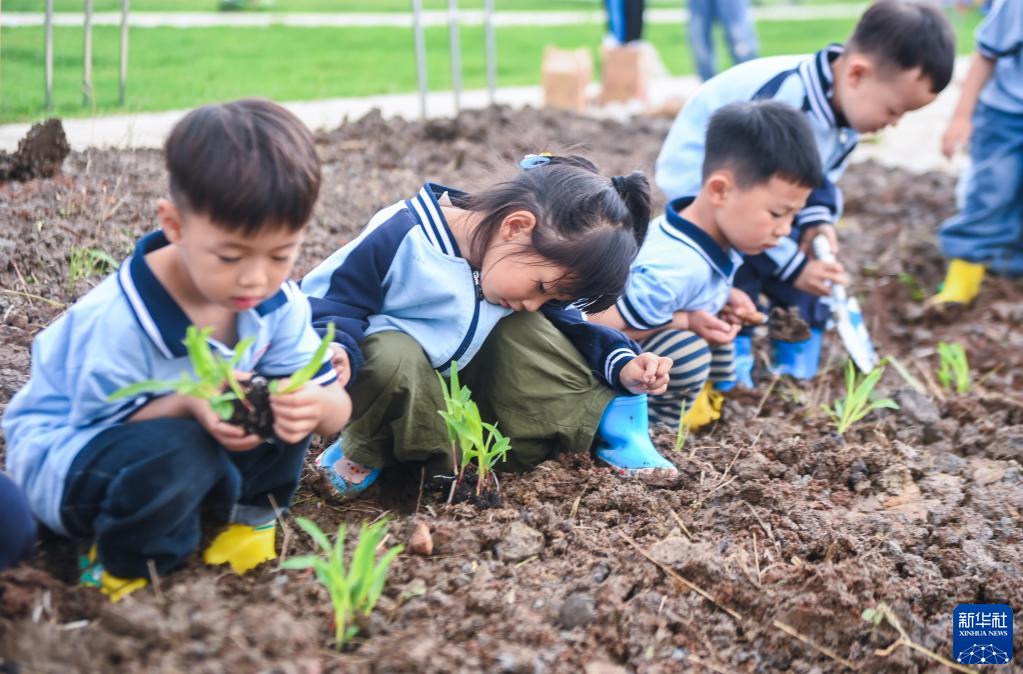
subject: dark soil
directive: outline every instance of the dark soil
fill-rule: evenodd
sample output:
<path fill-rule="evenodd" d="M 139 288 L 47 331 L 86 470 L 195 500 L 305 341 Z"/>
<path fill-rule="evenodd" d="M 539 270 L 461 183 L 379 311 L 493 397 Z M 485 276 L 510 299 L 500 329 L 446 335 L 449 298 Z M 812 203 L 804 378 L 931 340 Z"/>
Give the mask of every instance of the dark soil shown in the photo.
<path fill-rule="evenodd" d="M 944 175 L 914 175 L 861 163 L 842 180 L 849 214 L 839 231 L 842 250 L 880 353 L 896 355 L 924 388 L 917 393 L 889 367 L 879 389 L 899 399 L 902 411 L 874 413 L 838 440 L 819 410 L 840 392 L 843 357 L 832 335 L 826 348 L 827 373 L 812 383 L 762 382 L 758 390 L 730 392 L 722 422 L 688 438 L 682 453 L 673 453 L 674 435 L 662 433 L 655 440 L 681 471 L 677 479 L 658 485 L 617 478 L 586 456 L 564 455 L 526 474 L 501 476 L 502 506 L 484 510 L 470 504 L 443 505 L 448 493 L 420 490 L 421 470 L 390 471 L 362 500 L 340 504 L 310 465 L 292 509 L 330 531 L 389 514 L 392 544 L 406 541 L 417 522 L 427 522 L 434 540 L 432 556 L 399 555 L 377 610 L 367 618 L 350 654 L 329 651 L 331 610 L 326 593 L 311 575 L 264 566 L 241 578 L 194 561 L 117 606 L 74 584 L 73 546 L 47 537 L 30 563 L 0 576 L 0 659 L 24 672 L 287 672 L 587 672 L 821 673 L 846 671 L 841 657 L 865 672 L 934 673 L 946 670 L 906 647 L 876 654 L 898 638 L 894 630 L 865 623 L 860 613 L 882 601 L 890 605 L 914 641 L 950 656 L 952 609 L 961 602 L 1007 602 L 1023 614 L 1023 333 L 1023 289 L 1013 280 L 992 279 L 979 302 L 954 322 L 934 321 L 912 300 L 913 284 L 931 293 L 944 269 L 933 238 L 936 225 L 953 211 L 953 179 Z M 296 276 L 352 237 L 376 209 L 412 194 L 425 178 L 470 189 L 492 179 L 524 154 L 579 143 L 610 174 L 650 168 L 670 120 L 636 119 L 624 124 L 549 112 L 496 109 L 423 125 L 370 116 L 318 137 L 326 183 Z M 71 247 L 98 247 L 123 257 L 139 235 L 153 228 L 155 201 L 166 189 L 159 152 L 96 151 L 72 154 L 56 178 L 0 185 L 0 406 L 28 378 L 31 337 L 98 280 L 93 278 L 65 287 Z M 967 395 L 951 396 L 931 384 L 939 339 L 964 344 L 977 383 Z M 283 544 L 287 555 L 312 551 L 313 544 L 292 524 Z M 1023 650 L 1023 630 L 1016 629 L 1017 663 Z"/>
<path fill-rule="evenodd" d="M 269 382 L 264 377 L 254 376 L 249 381 L 240 382 L 241 387 L 245 394 L 245 401 L 232 400 L 233 413 L 228 423 L 241 426 L 247 433 L 257 435 L 262 438 L 271 438 L 273 434 L 274 417 L 270 404 Z"/>
<path fill-rule="evenodd" d="M 21 139 L 15 152 L 11 154 L 0 150 L 0 182 L 11 180 L 23 181 L 38 178 L 49 178 L 59 171 L 65 159 L 71 152 L 61 121 L 55 117 L 32 125 L 25 137 Z"/>
<path fill-rule="evenodd" d="M 801 342 L 810 338 L 810 326 L 802 319 L 797 308 L 790 308 L 774 307 L 771 311 L 768 326 L 770 339 L 785 342 Z"/>

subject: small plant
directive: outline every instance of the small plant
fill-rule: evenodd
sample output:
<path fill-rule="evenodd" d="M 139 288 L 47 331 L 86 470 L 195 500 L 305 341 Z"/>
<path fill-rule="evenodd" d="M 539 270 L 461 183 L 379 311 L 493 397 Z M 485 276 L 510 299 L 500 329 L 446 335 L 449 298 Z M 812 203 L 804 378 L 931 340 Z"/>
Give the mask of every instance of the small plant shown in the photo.
<path fill-rule="evenodd" d="M 922 654 L 936 662 L 942 664 L 950 669 L 968 674 L 976 674 L 976 670 L 964 666 L 950 660 L 912 640 L 893 610 L 885 602 L 880 602 L 877 606 L 865 609 L 861 615 L 864 621 L 871 623 L 876 627 L 880 627 L 882 623 L 886 623 L 896 630 L 899 635 L 898 639 L 885 648 L 875 650 L 875 654 L 882 657 L 888 657 L 901 646 L 905 646 Z"/>
<path fill-rule="evenodd" d="M 364 522 L 360 528 L 359 537 L 349 563 L 345 559 L 346 525 L 341 523 L 333 546 L 323 531 L 311 520 L 299 516 L 295 521 L 315 542 L 324 554 L 292 557 L 282 562 L 281 568 L 296 570 L 313 568 L 317 579 L 328 591 L 334 611 L 335 646 L 339 651 L 358 633 L 359 627 L 352 622 L 360 615 L 365 616 L 370 614 L 379 600 L 389 573 L 389 568 L 393 560 L 405 547 L 400 545 L 389 548 L 377 559 L 375 553 L 382 545 L 386 536 L 387 519 L 368 525 Z"/>
<path fill-rule="evenodd" d="M 445 400 L 445 410 L 438 411 L 445 422 L 452 445 L 452 455 L 455 472 L 455 482 L 451 492 L 450 501 L 462 480 L 469 465 L 474 462 L 477 475 L 476 496 L 480 497 L 491 488 L 491 482 L 499 487 L 494 474 L 494 467 L 505 459 L 510 449 L 510 439 L 502 435 L 495 424 L 483 422 L 476 403 L 471 400 L 471 391 L 466 386 L 460 386 L 457 376 L 457 363 L 452 362 L 452 377 L 450 389 L 445 382 L 442 375 L 438 374 Z M 456 456 L 461 449 L 461 460 Z"/>
<path fill-rule="evenodd" d="M 226 359 L 212 349 L 209 343 L 212 328 L 198 329 L 189 325 L 184 342 L 194 373 L 183 373 L 178 380 L 147 380 L 121 388 L 107 397 L 110 401 L 137 396 L 144 393 L 170 391 L 206 400 L 220 419 L 243 427 L 247 431 L 263 437 L 271 437 L 274 422 L 269 406 L 269 395 L 291 393 L 306 384 L 320 368 L 335 332 L 334 325 L 330 322 L 326 333 L 309 363 L 289 377 L 288 384 L 282 388 L 277 380 L 267 383 L 263 377 L 255 376 L 244 384 L 237 379 L 235 369 L 246 351 L 252 344 L 253 338 L 241 339 L 235 347 L 233 357 Z"/>
<path fill-rule="evenodd" d="M 956 343 L 939 342 L 937 349 L 940 361 L 937 376 L 943 387 L 961 394 L 967 392 L 972 384 L 967 357 L 963 345 Z"/>
<path fill-rule="evenodd" d="M 898 274 L 898 279 L 901 284 L 906 287 L 910 294 L 910 298 L 914 301 L 923 301 L 926 297 L 926 293 L 923 287 L 917 278 L 913 275 L 904 271 Z"/>
<path fill-rule="evenodd" d="M 69 292 L 73 289 L 78 280 L 101 274 L 105 274 L 116 268 L 118 264 L 114 258 L 103 250 L 94 248 L 72 247 L 67 276 L 67 288 Z"/>
<path fill-rule="evenodd" d="M 892 399 L 886 398 L 872 400 L 874 389 L 882 377 L 885 367 L 883 363 L 878 366 L 863 378 L 859 378 L 854 365 L 851 360 L 846 363 L 845 375 L 846 389 L 846 396 L 835 401 L 831 407 L 825 404 L 821 406 L 831 419 L 839 435 L 843 435 L 853 424 L 859 421 L 872 411 L 878 408 L 899 409 L 898 405 Z"/>
<path fill-rule="evenodd" d="M 223 420 L 230 419 L 234 411 L 233 401 L 246 402 L 246 396 L 233 370 L 252 343 L 252 337 L 240 340 L 231 359 L 225 359 L 211 348 L 208 340 L 213 328 L 198 329 L 189 325 L 184 342 L 194 373 L 183 373 L 178 380 L 146 380 L 122 388 L 107 396 L 110 401 L 138 396 L 143 393 L 172 391 L 208 401 L 216 414 Z"/>
<path fill-rule="evenodd" d="M 680 406 L 678 429 L 675 440 L 674 448 L 675 452 L 681 452 L 685 445 L 690 431 L 689 427 L 685 424 L 684 420 L 688 407 L 685 400 L 683 400 Z"/>

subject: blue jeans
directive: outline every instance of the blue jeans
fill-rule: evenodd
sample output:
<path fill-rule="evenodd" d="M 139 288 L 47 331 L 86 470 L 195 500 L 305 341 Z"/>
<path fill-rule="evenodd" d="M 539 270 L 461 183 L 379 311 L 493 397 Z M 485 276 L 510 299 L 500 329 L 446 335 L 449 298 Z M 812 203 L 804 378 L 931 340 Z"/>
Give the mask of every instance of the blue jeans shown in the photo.
<path fill-rule="evenodd" d="M 16 483 L 4 474 L 0 472 L 0 571 L 9 567 L 30 556 L 34 546 L 36 531 L 36 526 L 25 497 Z"/>
<path fill-rule="evenodd" d="M 95 537 L 99 559 L 110 573 L 122 578 L 148 577 L 147 560 L 153 560 L 160 574 L 179 566 L 200 544 L 202 509 L 210 509 L 219 520 L 259 525 L 275 517 L 268 495 L 272 495 L 281 509 L 289 505 L 298 484 L 309 438 L 295 445 L 268 441 L 247 452 L 229 452 L 193 419 L 164 418 L 122 424 L 101 433 L 86 445 L 72 463 L 64 488 L 61 517 L 72 537 Z"/>
<path fill-rule="evenodd" d="M 1006 113 L 978 102 L 973 118 L 973 131 L 970 142 L 970 165 L 961 178 L 957 190 L 958 213 L 943 224 L 939 232 L 939 241 L 942 253 L 947 258 L 960 258 L 987 265 L 995 273 L 1010 276 L 1023 275 L 1023 115 Z"/>
<path fill-rule="evenodd" d="M 738 64 L 758 57 L 759 47 L 758 39 L 755 28 L 749 13 L 749 0 L 689 0 L 689 35 L 698 74 L 704 81 L 712 78 L 717 73 L 716 58 L 712 29 L 715 21 L 720 22 L 724 30 L 725 38 L 733 63 Z"/>

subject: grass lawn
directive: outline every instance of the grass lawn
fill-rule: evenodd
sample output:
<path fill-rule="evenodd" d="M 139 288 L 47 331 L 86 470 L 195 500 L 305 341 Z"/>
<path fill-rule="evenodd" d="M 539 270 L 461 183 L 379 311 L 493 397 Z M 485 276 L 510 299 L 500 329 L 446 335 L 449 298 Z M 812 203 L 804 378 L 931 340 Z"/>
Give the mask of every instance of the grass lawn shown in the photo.
<path fill-rule="evenodd" d="M 387 28 L 265 28 L 133 29 L 131 33 L 127 107 L 117 108 L 118 28 L 96 27 L 94 54 L 94 87 L 97 99 L 96 112 L 154 111 L 192 107 L 199 104 L 256 95 L 286 101 L 415 91 L 416 78 L 411 30 Z M 2 29 L 0 63 L 0 122 L 25 121 L 43 117 L 43 36 L 41 28 Z M 553 44 L 567 48 L 586 46 L 596 50 L 604 31 L 600 25 L 543 27 L 511 27 L 498 30 L 499 85 L 538 84 L 543 46 Z M 829 42 L 845 39 L 854 22 L 850 20 L 816 20 L 799 22 L 767 21 L 758 23 L 763 55 L 811 52 Z M 82 30 L 55 27 L 55 115 L 84 116 L 94 111 L 81 106 Z M 692 74 L 693 63 L 682 25 L 650 24 L 646 36 L 656 45 L 671 73 Z M 486 86 L 482 27 L 465 27 L 461 32 L 464 87 L 472 89 Z M 432 91 L 451 87 L 446 27 L 427 29 L 429 84 Z M 972 49 L 972 31 L 979 20 L 978 15 L 954 16 L 962 53 Z"/>
<path fill-rule="evenodd" d="M 268 0 L 249 1 L 255 9 L 282 12 L 410 12 L 412 4 L 411 0 Z M 495 0 L 495 8 L 499 11 L 534 10 L 576 10 L 599 9 L 603 7 L 603 0 Z M 131 0 L 131 12 L 157 11 L 216 11 L 219 4 L 218 0 Z M 3 0 L 2 10 L 14 12 L 42 12 L 44 7 L 44 0 Z M 60 12 L 79 12 L 83 10 L 84 0 L 54 0 L 54 10 Z M 120 11 L 121 0 L 94 0 L 94 11 Z M 687 0 L 647 0 L 646 7 L 681 7 Z M 432 10 L 447 9 L 448 0 L 423 0 L 423 8 Z M 484 5 L 484 0 L 459 0 L 458 7 L 466 9 L 481 9 Z M 858 2 L 862 0 L 802 0 L 802 4 L 835 4 L 843 2 Z M 778 4 L 787 4 L 787 0 L 761 0 L 757 5 Z"/>

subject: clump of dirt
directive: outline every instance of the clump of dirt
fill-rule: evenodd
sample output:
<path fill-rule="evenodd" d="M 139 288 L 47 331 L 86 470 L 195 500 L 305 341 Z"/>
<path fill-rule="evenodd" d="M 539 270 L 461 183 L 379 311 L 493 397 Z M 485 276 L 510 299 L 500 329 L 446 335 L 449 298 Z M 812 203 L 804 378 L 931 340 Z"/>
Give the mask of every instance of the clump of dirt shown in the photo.
<path fill-rule="evenodd" d="M 954 211 L 952 176 L 915 175 L 867 163 L 852 166 L 842 181 L 848 214 L 838 228 L 843 258 L 879 352 L 896 355 L 923 388 L 920 392 L 888 367 L 878 392 L 897 396 L 904 409 L 874 413 L 835 439 L 819 407 L 841 395 L 841 344 L 828 338 L 821 377 L 810 383 L 784 381 L 729 393 L 722 423 L 688 437 L 679 453 L 669 432 L 657 432 L 654 443 L 679 469 L 679 478 L 661 484 L 619 479 L 585 455 L 564 454 L 526 474 L 501 475 L 501 504 L 484 509 L 470 502 L 446 506 L 447 488 L 430 489 L 428 468 L 385 472 L 363 498 L 343 503 L 309 460 L 291 513 L 311 518 L 328 532 L 388 515 L 393 544 L 424 522 L 432 532 L 432 555 L 400 554 L 375 612 L 365 619 L 349 653 L 330 650 L 330 598 L 311 574 L 281 571 L 271 562 L 240 578 L 192 559 L 185 567 L 117 605 L 107 604 L 94 590 L 75 586 L 72 546 L 47 537 L 30 563 L 0 577 L 0 666 L 34 672 L 235 672 L 336 673 L 605 672 L 647 674 L 699 671 L 812 674 L 845 671 L 844 660 L 865 672 L 916 674 L 940 670 L 924 654 L 903 647 L 878 655 L 899 638 L 893 629 L 864 622 L 861 611 L 885 601 L 914 641 L 949 658 L 951 613 L 958 603 L 1010 603 L 1019 613 L 1023 571 L 1023 335 L 1023 287 L 994 277 L 959 322 L 932 321 L 916 311 L 915 293 L 932 291 L 945 269 L 934 241 L 935 226 Z M 651 167 L 671 120 L 634 119 L 626 124 L 547 111 L 495 108 L 432 124 L 367 116 L 317 137 L 324 178 L 322 196 L 295 272 L 300 275 L 355 235 L 377 209 L 409 196 L 427 180 L 472 190 L 514 169 L 522 154 L 578 145 L 610 175 Z M 28 378 L 31 338 L 99 278 L 66 287 L 66 261 L 72 247 L 96 247 L 122 258 L 138 236 L 154 228 L 153 207 L 167 188 L 159 153 L 94 150 L 71 154 L 64 172 L 52 179 L 0 184 L 0 289 L 0 323 L 0 408 Z M 933 380 L 938 340 L 963 343 L 976 384 L 964 395 L 940 390 Z M 287 519 L 277 543 L 285 556 L 314 552 L 317 546 Z M 1023 653 L 1023 630 L 1015 631 L 1016 650 Z"/>
<path fill-rule="evenodd" d="M 257 435 L 262 438 L 273 438 L 274 417 L 270 403 L 269 381 L 265 378 L 260 376 L 254 376 L 250 379 L 239 383 L 245 395 L 245 401 L 237 400 L 232 400 L 233 412 L 227 423 L 240 426 L 248 433 Z"/>
<path fill-rule="evenodd" d="M 31 126 L 25 137 L 20 140 L 14 153 L 0 152 L 0 182 L 11 180 L 23 181 L 38 178 L 50 178 L 59 171 L 70 151 L 70 146 L 68 142 L 60 118 L 51 118 Z"/>
<path fill-rule="evenodd" d="M 810 327 L 801 317 L 798 308 L 794 307 L 787 308 L 775 307 L 771 309 L 768 327 L 769 338 L 776 341 L 796 343 L 805 341 L 810 338 Z"/>

